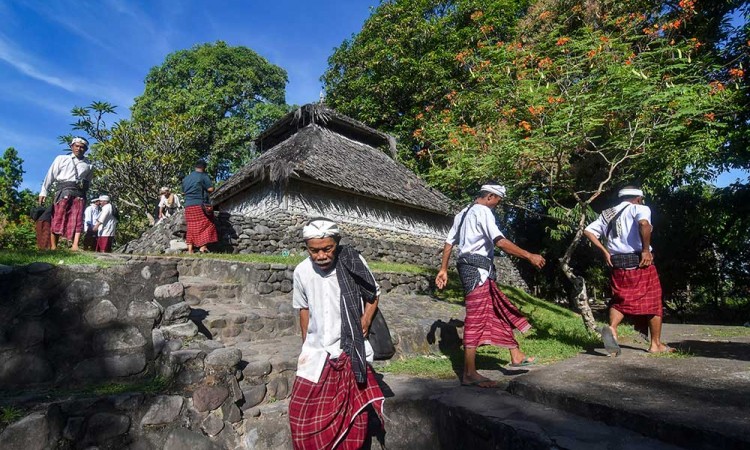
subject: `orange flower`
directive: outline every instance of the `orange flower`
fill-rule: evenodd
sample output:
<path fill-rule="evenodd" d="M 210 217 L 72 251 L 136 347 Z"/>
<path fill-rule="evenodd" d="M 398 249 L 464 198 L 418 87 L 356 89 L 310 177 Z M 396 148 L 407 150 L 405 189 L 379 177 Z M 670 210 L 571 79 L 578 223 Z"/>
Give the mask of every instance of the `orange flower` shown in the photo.
<path fill-rule="evenodd" d="M 453 137 L 450 139 L 450 143 L 455 146 L 458 146 L 459 144 L 459 140 L 457 138 Z"/>
<path fill-rule="evenodd" d="M 725 87 L 722 83 L 718 81 L 713 81 L 708 84 L 711 88 L 710 94 L 713 95 L 719 92 L 725 91 Z"/>
<path fill-rule="evenodd" d="M 470 17 L 474 21 L 476 21 L 483 17 L 484 13 L 480 10 L 473 12 Z"/>
<path fill-rule="evenodd" d="M 555 97 L 549 96 L 547 100 L 549 104 L 552 104 L 561 103 L 564 101 L 562 97 Z"/>
<path fill-rule="evenodd" d="M 735 79 L 739 79 L 743 78 L 744 74 L 744 70 L 740 68 L 733 68 L 728 70 L 729 76 Z"/>
<path fill-rule="evenodd" d="M 421 113 L 418 113 L 415 117 L 415 119 L 419 120 L 423 118 L 424 117 L 423 113 L 419 112 Z"/>
<path fill-rule="evenodd" d="M 589 58 L 593 58 L 598 53 L 597 49 L 591 49 L 587 54 L 587 55 Z"/>
<path fill-rule="evenodd" d="M 539 15 L 539 20 L 545 21 L 551 17 L 553 12 L 546 10 Z"/>
<path fill-rule="evenodd" d="M 707 121 L 711 122 L 715 121 L 715 115 L 712 111 L 712 113 L 708 113 L 704 114 L 704 117 Z"/>
<path fill-rule="evenodd" d="M 551 58 L 547 57 L 544 58 L 538 62 L 538 66 L 540 69 L 544 69 L 549 67 L 552 66 L 553 62 Z"/>
<path fill-rule="evenodd" d="M 609 38 L 606 36 L 600 36 L 599 39 L 601 42 L 605 43 L 609 42 Z"/>
<path fill-rule="evenodd" d="M 532 128 L 530 123 L 529 123 L 526 121 L 522 121 L 518 123 L 519 127 L 524 129 L 526 132 L 530 132 Z"/>
<path fill-rule="evenodd" d="M 480 27 L 480 31 L 485 34 L 492 32 L 494 29 L 495 28 L 491 25 L 483 25 Z"/>
<path fill-rule="evenodd" d="M 532 115 L 536 116 L 544 112 L 544 107 L 542 106 L 537 107 L 533 106 L 529 106 L 528 109 L 528 110 Z"/>
<path fill-rule="evenodd" d="M 570 41 L 570 38 L 566 37 L 562 37 L 558 39 L 556 43 L 557 46 L 562 46 L 566 44 Z"/>
<path fill-rule="evenodd" d="M 419 128 L 413 132 L 413 137 L 418 138 L 420 138 L 421 137 L 423 133 L 423 129 Z"/>

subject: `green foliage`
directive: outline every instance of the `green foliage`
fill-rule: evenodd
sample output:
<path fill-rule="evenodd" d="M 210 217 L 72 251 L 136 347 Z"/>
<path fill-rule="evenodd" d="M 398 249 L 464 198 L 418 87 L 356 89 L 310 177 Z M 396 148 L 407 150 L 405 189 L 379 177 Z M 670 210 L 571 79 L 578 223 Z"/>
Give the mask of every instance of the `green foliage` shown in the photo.
<path fill-rule="evenodd" d="M 36 235 L 33 221 L 27 216 L 22 216 L 13 222 L 0 217 L 0 250 L 11 250 L 30 249 L 36 247 Z"/>
<path fill-rule="evenodd" d="M 113 263 L 110 261 L 104 261 L 97 259 L 93 253 L 79 252 L 71 252 L 66 250 L 46 251 L 33 250 L 26 246 L 26 249 L 8 249 L 0 248 L 0 265 L 17 266 L 27 265 L 36 262 L 41 262 L 58 265 L 69 265 L 92 264 L 105 267 Z"/>
<path fill-rule="evenodd" d="M 132 108 L 133 118 L 136 122 L 146 124 L 172 117 L 181 117 L 184 123 L 189 123 L 193 133 L 187 145 L 193 154 L 207 159 L 211 170 L 221 179 L 242 165 L 252 154 L 250 148 L 252 140 L 266 127 L 287 112 L 285 98 L 286 72 L 268 61 L 250 49 L 242 46 L 232 47 L 221 41 L 211 44 L 203 44 L 169 54 L 162 65 L 152 68 L 146 78 L 146 84 L 144 94 L 137 98 Z"/>
<path fill-rule="evenodd" d="M 12 406 L 6 406 L 0 407 L 0 425 L 7 425 L 12 423 L 20 419 L 23 415 L 23 410 L 22 410 L 11 405 Z"/>
<path fill-rule="evenodd" d="M 395 134 L 398 138 L 402 159 L 412 160 L 415 124 L 424 108 L 454 90 L 462 89 L 469 81 L 469 74 L 455 64 L 456 54 L 466 46 L 471 46 L 486 39 L 507 39 L 510 29 L 527 2 L 509 0 L 393 0 L 383 2 L 376 8 L 359 33 L 342 43 L 329 58 L 327 70 L 322 79 L 326 92 L 326 103 L 341 112 L 356 118 L 376 128 Z M 478 27 L 474 18 L 483 16 L 483 27 Z"/>
<path fill-rule="evenodd" d="M 0 159 L 0 217 L 14 219 L 18 212 L 16 207 L 20 199 L 18 189 L 22 182 L 24 170 L 22 166 L 23 160 L 18 156 L 18 152 L 13 147 L 9 147 L 5 151 Z"/>

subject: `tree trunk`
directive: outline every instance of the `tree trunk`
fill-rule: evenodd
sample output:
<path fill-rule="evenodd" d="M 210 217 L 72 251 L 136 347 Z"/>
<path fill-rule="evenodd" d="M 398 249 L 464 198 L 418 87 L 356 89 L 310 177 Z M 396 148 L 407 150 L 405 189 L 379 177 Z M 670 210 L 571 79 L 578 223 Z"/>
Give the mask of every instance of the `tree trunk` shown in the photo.
<path fill-rule="evenodd" d="M 569 264 L 575 249 L 581 239 L 585 225 L 585 214 L 581 214 L 578 227 L 575 236 L 564 254 L 559 260 L 560 267 L 563 273 L 573 286 L 573 297 L 577 308 L 582 317 L 585 327 L 591 332 L 598 333 L 595 320 L 589 304 L 589 300 L 585 280 L 583 277 L 575 274 Z"/>

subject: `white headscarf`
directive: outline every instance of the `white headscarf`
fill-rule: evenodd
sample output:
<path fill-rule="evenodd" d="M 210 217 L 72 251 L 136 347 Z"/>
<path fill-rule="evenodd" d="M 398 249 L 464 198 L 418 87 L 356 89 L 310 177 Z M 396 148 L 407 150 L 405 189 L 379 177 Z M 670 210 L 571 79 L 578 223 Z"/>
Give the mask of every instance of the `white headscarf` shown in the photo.
<path fill-rule="evenodd" d="M 89 144 L 87 140 L 81 137 L 74 137 L 70 142 L 70 146 L 77 143 L 84 145 L 87 149 L 89 145 Z"/>
<path fill-rule="evenodd" d="M 643 191 L 639 189 L 631 188 L 627 188 L 625 189 L 621 189 L 618 193 L 618 197 L 630 196 L 643 197 L 644 195 Z"/>
<path fill-rule="evenodd" d="M 506 193 L 506 189 L 504 186 L 500 185 L 493 185 L 487 184 L 481 186 L 480 191 L 484 191 L 489 192 L 504 198 Z"/>
<path fill-rule="evenodd" d="M 337 224 L 327 219 L 317 219 L 304 226 L 302 232 L 302 236 L 304 240 L 337 236 L 341 233 L 340 232 Z"/>

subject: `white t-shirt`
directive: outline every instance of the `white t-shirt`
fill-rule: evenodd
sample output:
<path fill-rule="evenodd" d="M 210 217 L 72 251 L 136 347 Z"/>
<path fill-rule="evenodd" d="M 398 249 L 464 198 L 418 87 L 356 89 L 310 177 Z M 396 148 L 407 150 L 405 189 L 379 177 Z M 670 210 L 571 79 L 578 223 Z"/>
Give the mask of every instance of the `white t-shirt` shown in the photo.
<path fill-rule="evenodd" d="M 642 251 L 642 243 L 640 235 L 638 221 L 645 220 L 651 224 L 651 210 L 646 206 L 623 201 L 616 208 L 618 213 L 623 208 L 628 208 L 618 217 L 617 222 L 613 227 L 618 227 L 621 233 L 615 238 L 615 231 L 611 230 L 605 245 L 610 254 L 616 254 L 637 253 Z M 603 214 L 600 214 L 598 218 L 586 227 L 586 230 L 592 233 L 599 238 L 605 234 L 608 226 Z"/>
<path fill-rule="evenodd" d="M 470 254 L 476 254 L 492 258 L 494 257 L 495 240 L 499 237 L 505 237 L 497 226 L 493 212 L 489 207 L 479 204 L 473 204 L 465 208 L 455 216 L 453 224 L 446 239 L 446 243 L 457 247 L 459 257 Z M 489 271 L 479 268 L 481 283 L 485 282 L 489 275 Z M 471 208 L 467 214 L 461 227 L 460 238 L 458 240 L 458 227 L 464 214 L 469 207 Z"/>
<path fill-rule="evenodd" d="M 86 232 L 93 227 L 100 213 L 100 208 L 96 205 L 90 205 L 85 209 L 84 214 L 84 232 Z"/>
<path fill-rule="evenodd" d="M 306 338 L 298 360 L 297 375 L 317 384 L 327 357 L 336 358 L 342 353 L 341 344 L 341 322 L 340 299 L 341 293 L 335 267 L 327 272 L 323 271 L 308 257 L 295 268 L 293 279 L 293 307 L 297 309 L 309 309 L 309 321 Z M 373 362 L 373 349 L 366 338 L 365 343 L 366 358 L 368 362 Z M 367 268 L 365 260 L 360 256 L 360 258 Z M 377 286 L 378 297 L 381 289 Z"/>

